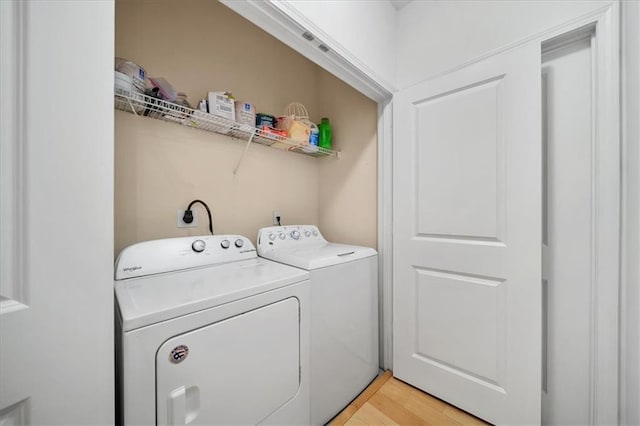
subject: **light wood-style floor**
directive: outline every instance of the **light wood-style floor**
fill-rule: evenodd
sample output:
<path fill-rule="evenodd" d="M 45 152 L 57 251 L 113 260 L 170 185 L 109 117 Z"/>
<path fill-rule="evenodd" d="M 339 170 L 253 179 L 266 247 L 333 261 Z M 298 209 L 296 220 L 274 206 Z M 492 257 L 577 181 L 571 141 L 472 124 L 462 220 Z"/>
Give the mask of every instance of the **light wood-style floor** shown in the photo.
<path fill-rule="evenodd" d="M 391 372 L 387 371 L 380 376 L 331 422 L 329 426 L 356 425 L 488 425 L 479 419 L 409 385 L 393 377 Z"/>

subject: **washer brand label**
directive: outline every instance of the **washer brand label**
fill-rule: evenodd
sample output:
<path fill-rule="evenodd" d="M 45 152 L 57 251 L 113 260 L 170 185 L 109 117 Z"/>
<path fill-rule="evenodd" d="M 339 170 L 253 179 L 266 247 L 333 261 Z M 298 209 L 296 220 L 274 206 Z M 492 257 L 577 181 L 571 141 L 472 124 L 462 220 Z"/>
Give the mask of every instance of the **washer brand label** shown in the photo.
<path fill-rule="evenodd" d="M 185 345 L 180 345 L 178 346 L 177 346 L 172 350 L 170 354 L 169 359 L 172 363 L 179 363 L 183 361 L 188 356 L 189 348 Z"/>
<path fill-rule="evenodd" d="M 136 272 L 134 271 L 139 270 L 143 268 L 140 266 L 129 266 L 131 267 L 126 267 L 122 270 L 125 272 Z"/>
<path fill-rule="evenodd" d="M 240 253 L 243 253 L 254 252 L 257 250 L 255 249 L 243 249 L 245 250 L 240 250 Z"/>

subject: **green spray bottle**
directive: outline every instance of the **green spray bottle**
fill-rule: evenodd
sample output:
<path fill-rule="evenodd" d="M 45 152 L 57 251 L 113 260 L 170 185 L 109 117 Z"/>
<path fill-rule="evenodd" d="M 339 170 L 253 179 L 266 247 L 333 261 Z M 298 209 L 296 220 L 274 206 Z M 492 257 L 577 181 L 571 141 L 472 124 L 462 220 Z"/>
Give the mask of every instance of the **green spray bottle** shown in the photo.
<path fill-rule="evenodd" d="M 329 118 L 323 117 L 320 124 L 318 125 L 319 133 L 319 144 L 318 142 L 319 147 L 327 149 L 332 149 L 332 131 L 330 123 Z"/>

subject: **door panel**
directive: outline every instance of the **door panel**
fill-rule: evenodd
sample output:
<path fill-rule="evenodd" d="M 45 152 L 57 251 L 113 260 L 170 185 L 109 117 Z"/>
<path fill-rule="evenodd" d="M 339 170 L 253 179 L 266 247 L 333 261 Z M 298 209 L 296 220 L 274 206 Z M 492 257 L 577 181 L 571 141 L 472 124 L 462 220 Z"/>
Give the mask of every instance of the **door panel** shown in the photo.
<path fill-rule="evenodd" d="M 447 238 L 484 239 L 497 240 L 503 223 L 503 213 L 498 221 L 499 204 L 503 201 L 498 187 L 503 181 L 498 175 L 503 164 L 499 120 L 498 114 L 501 108 L 502 77 L 436 96 L 414 104 L 417 129 L 421 142 L 416 146 L 417 196 L 418 207 L 416 212 L 417 236 L 441 236 Z M 471 208 L 474 212 L 473 219 L 468 216 Z M 464 126 L 460 120 L 465 117 Z"/>
<path fill-rule="evenodd" d="M 397 377 L 493 423 L 540 423 L 541 312 L 541 231 L 540 44 L 529 44 L 399 92 L 394 99 L 394 369 Z"/>
<path fill-rule="evenodd" d="M 417 356 L 425 357 L 424 361 L 445 369 L 454 374 L 494 387 L 503 383 L 505 346 L 504 335 L 505 305 L 505 287 L 501 281 L 440 272 L 416 268 L 417 278 L 416 300 L 417 320 Z M 474 323 L 474 334 L 469 334 L 468 324 Z"/>

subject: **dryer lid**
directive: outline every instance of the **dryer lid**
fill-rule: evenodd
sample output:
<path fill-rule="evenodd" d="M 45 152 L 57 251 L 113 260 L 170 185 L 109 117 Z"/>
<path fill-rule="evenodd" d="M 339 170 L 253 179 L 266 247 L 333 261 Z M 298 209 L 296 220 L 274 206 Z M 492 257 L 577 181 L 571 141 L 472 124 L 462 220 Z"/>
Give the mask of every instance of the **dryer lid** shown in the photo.
<path fill-rule="evenodd" d="M 115 281 L 115 293 L 122 321 L 123 331 L 128 331 L 224 304 L 278 288 L 308 280 L 309 272 L 259 258 L 215 265 L 197 269 L 172 272 L 123 280 Z"/>

